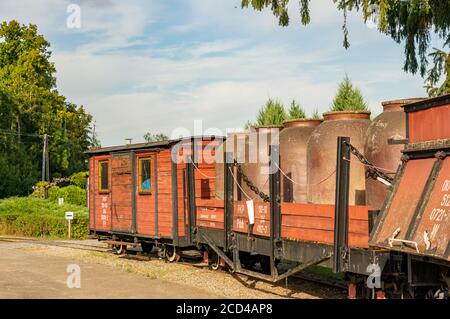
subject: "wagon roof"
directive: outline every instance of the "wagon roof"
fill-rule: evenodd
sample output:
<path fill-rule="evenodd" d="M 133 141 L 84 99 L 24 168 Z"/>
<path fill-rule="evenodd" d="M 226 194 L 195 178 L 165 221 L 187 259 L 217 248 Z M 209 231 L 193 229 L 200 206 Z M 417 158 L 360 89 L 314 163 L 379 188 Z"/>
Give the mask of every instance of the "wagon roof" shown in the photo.
<path fill-rule="evenodd" d="M 222 136 L 206 135 L 201 136 L 195 136 L 185 137 L 181 138 L 155 142 L 144 143 L 126 144 L 114 146 L 92 149 L 85 151 L 85 154 L 91 155 L 98 154 L 131 150 L 137 150 L 157 148 L 162 148 L 160 147 L 166 148 L 181 141 L 192 139 L 202 139 L 206 140 L 211 139 L 225 140 L 226 138 Z"/>
<path fill-rule="evenodd" d="M 447 104 L 450 104 L 450 94 L 446 94 L 441 96 L 435 97 L 412 103 L 403 105 L 402 107 L 404 108 L 406 112 L 413 112 L 433 107 L 440 106 Z"/>
<path fill-rule="evenodd" d="M 175 140 L 170 140 L 154 142 L 144 143 L 127 144 L 114 146 L 91 149 L 85 152 L 87 154 L 92 154 L 107 153 L 119 151 L 134 150 L 153 148 L 162 147 L 167 147 L 179 141 L 179 139 Z"/>

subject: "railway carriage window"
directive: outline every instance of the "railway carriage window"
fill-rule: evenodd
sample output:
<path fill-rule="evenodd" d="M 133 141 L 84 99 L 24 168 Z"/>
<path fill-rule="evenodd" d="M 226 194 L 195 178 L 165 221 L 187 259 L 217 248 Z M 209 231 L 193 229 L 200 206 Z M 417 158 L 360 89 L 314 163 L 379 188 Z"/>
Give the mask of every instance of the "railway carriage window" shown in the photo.
<path fill-rule="evenodd" d="M 99 192 L 104 193 L 110 192 L 109 191 L 109 162 L 107 161 L 100 161 L 99 164 Z"/>
<path fill-rule="evenodd" d="M 139 192 L 142 193 L 150 193 L 151 191 L 151 162 L 150 158 L 140 158 L 139 161 Z"/>

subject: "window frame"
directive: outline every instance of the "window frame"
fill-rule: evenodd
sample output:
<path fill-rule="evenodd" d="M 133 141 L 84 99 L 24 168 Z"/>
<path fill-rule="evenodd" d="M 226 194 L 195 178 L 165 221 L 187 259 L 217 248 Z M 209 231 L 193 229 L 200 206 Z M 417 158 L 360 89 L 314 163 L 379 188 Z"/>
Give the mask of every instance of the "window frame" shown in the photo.
<path fill-rule="evenodd" d="M 150 155 L 145 155 L 147 156 L 142 156 L 138 157 L 138 174 L 137 179 L 138 193 L 142 195 L 151 195 L 152 193 L 152 159 Z M 148 190 L 142 189 L 142 163 L 147 160 L 149 161 L 149 169 L 150 189 Z"/>
<path fill-rule="evenodd" d="M 101 194 L 106 194 L 110 193 L 110 164 L 108 159 L 104 160 L 99 160 L 98 163 L 98 193 Z M 102 176 L 103 178 L 102 171 L 102 164 L 106 164 L 107 166 L 107 183 L 108 185 L 106 189 L 102 188 Z"/>

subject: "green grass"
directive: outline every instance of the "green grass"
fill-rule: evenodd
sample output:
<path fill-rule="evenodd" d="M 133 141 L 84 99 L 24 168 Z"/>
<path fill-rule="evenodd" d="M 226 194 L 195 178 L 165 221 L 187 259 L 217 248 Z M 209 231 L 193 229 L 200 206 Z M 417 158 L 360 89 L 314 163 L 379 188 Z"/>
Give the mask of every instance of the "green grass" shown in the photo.
<path fill-rule="evenodd" d="M 88 211 L 86 207 L 82 206 L 69 204 L 59 205 L 56 202 L 30 196 L 31 197 L 16 197 L 0 200 L 0 235 L 16 235 L 34 237 L 67 238 L 67 222 L 65 219 L 65 212 L 70 211 L 74 212 L 74 219 L 72 222 L 72 238 L 84 238 L 88 233 Z"/>
<path fill-rule="evenodd" d="M 314 266 L 308 267 L 308 271 L 312 272 L 310 273 L 315 273 L 319 275 L 324 276 L 331 278 L 340 279 L 344 279 L 344 274 L 342 273 L 334 273 L 331 268 L 315 265 Z"/>

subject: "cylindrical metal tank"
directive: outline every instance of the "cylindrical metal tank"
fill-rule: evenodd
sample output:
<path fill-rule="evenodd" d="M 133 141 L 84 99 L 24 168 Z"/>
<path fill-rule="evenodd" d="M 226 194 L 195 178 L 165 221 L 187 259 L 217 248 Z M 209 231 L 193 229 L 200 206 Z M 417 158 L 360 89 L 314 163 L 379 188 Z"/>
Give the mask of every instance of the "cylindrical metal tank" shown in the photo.
<path fill-rule="evenodd" d="M 336 174 L 337 136 L 348 136 L 352 145 L 362 152 L 364 149 L 364 138 L 367 130 L 370 124 L 370 112 L 366 111 L 359 112 L 353 111 L 341 111 L 339 112 L 328 112 L 323 114 L 324 120 L 313 132 L 308 142 L 307 153 L 307 179 L 308 183 L 307 192 L 308 202 L 316 204 L 335 204 L 335 199 Z M 351 164 L 350 173 L 349 205 L 365 205 L 365 170 L 364 166 L 357 164 Z M 350 159 L 357 161 L 354 156 Z"/>
<path fill-rule="evenodd" d="M 269 148 L 270 144 L 279 144 L 279 134 L 283 126 L 269 125 L 265 126 L 261 126 L 255 127 L 255 129 L 251 131 L 248 137 L 248 150 L 246 156 L 246 160 L 242 167 L 244 173 L 255 186 L 261 191 L 268 195 L 269 195 L 269 168 L 270 164 L 269 157 Z M 250 189 L 246 183 L 242 180 L 242 187 L 245 193 L 256 201 L 262 202 L 263 200 Z"/>
<path fill-rule="evenodd" d="M 402 144 L 388 144 L 389 139 L 401 140 L 406 138 L 406 121 L 405 114 L 402 107 L 407 104 L 423 100 L 425 98 L 412 98 L 410 99 L 404 99 L 382 102 L 383 112 L 373 120 L 366 133 L 364 153 L 367 159 L 374 165 L 395 172 L 401 161 L 401 151 L 405 146 Z M 383 184 L 372 179 L 366 179 L 366 202 L 370 209 L 377 210 L 381 209 L 381 207 L 387 194 L 387 187 Z"/>
<path fill-rule="evenodd" d="M 218 149 L 217 152 L 221 154 L 225 152 L 231 152 L 236 160 L 241 163 L 248 161 L 248 140 L 249 132 L 234 132 L 228 134 L 227 138 Z M 225 155 L 223 155 L 216 157 L 215 170 L 215 197 L 218 199 L 224 199 L 224 161 L 226 160 Z M 246 200 L 242 196 L 240 189 L 234 182 L 234 200 Z M 242 183 L 241 178 L 234 167 L 233 174 L 241 186 Z"/>
<path fill-rule="evenodd" d="M 283 173 L 281 177 L 281 198 L 283 202 L 307 203 L 307 148 L 308 140 L 313 131 L 323 120 L 303 119 L 295 119 L 283 122 L 284 126 L 279 136 L 280 146 L 280 167 Z"/>

